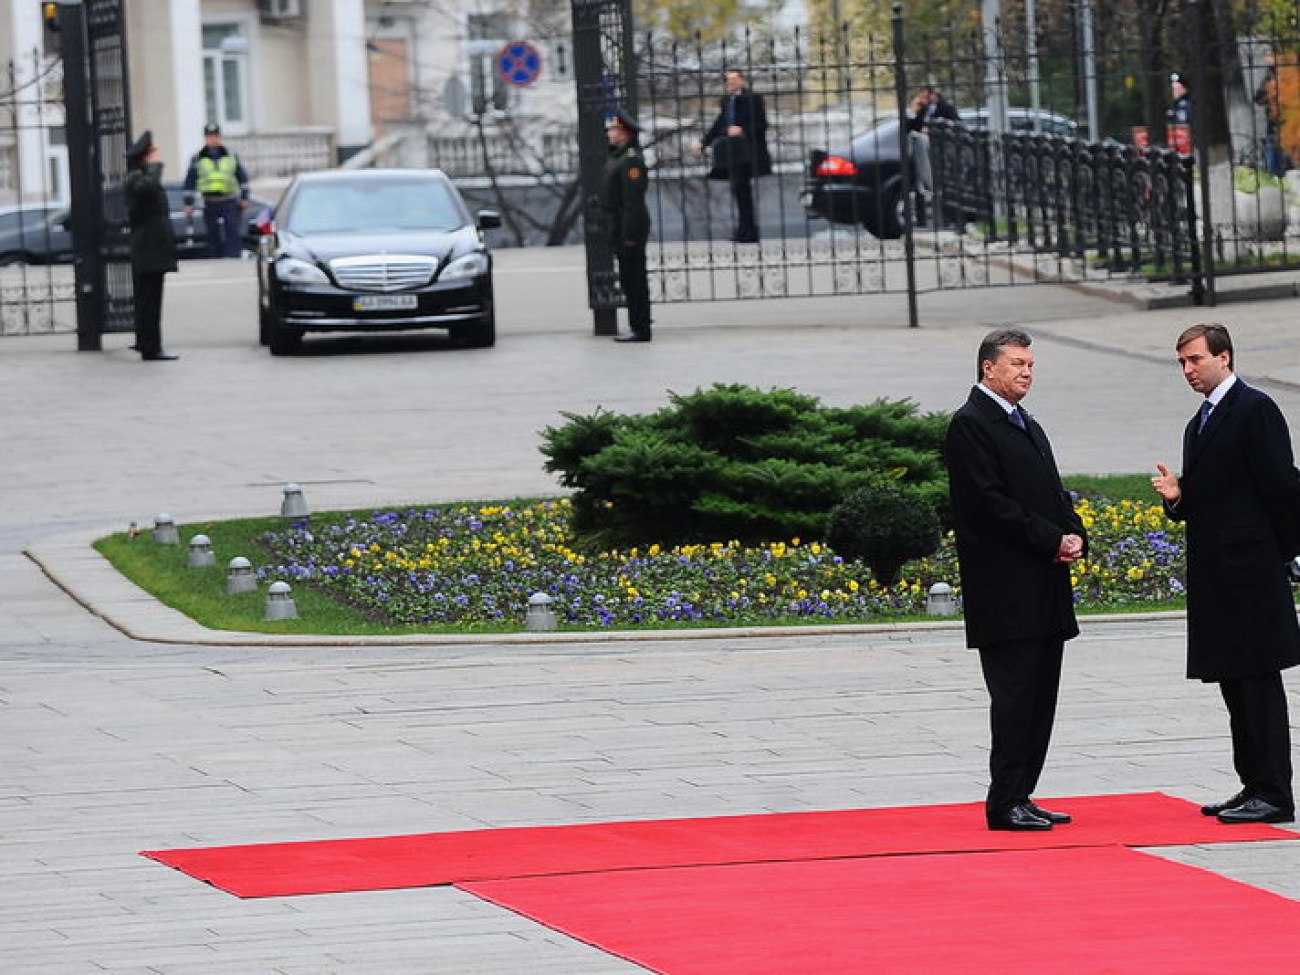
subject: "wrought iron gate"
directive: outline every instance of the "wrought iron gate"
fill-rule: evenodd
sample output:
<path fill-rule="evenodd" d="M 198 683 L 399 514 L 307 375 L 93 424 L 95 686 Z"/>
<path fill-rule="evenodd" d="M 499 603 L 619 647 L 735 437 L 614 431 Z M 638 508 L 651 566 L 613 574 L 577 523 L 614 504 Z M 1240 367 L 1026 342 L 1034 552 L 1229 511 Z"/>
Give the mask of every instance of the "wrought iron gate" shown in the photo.
<path fill-rule="evenodd" d="M 71 331 L 75 324 L 74 293 L 70 267 L 41 266 L 38 256 L 67 235 L 60 223 L 66 218 L 67 187 L 57 180 L 65 149 L 53 135 L 62 133 L 61 62 L 47 60 L 33 50 L 8 63 L 0 80 L 0 204 L 5 210 L 0 225 L 0 335 L 9 336 Z"/>
<path fill-rule="evenodd" d="M 59 53 L 27 52 L 10 64 L 6 80 L 0 83 L 0 193 L 26 211 L 0 249 L 0 335 L 15 335 L 76 331 L 80 350 L 100 350 L 103 332 L 130 331 L 133 326 L 132 282 L 121 187 L 125 171 L 124 154 L 130 129 L 124 0 L 87 0 L 83 3 L 56 3 L 53 17 Z M 53 157 L 66 151 L 69 187 L 60 187 L 50 174 L 63 170 Z"/>
<path fill-rule="evenodd" d="M 845 27 L 827 37 L 770 33 L 711 43 L 683 43 L 659 31 L 632 38 L 627 0 L 573 0 L 590 303 L 601 335 L 612 330 L 612 313 L 621 302 L 596 200 L 605 147 L 599 119 L 615 104 L 636 110 L 651 171 L 652 239 L 648 250 L 652 297 L 657 302 L 897 293 L 1141 276 L 1183 283 L 1198 303 L 1206 294 L 1208 238 L 1212 229 L 1207 197 L 1193 192 L 1203 160 L 1159 143 L 1135 145 L 1132 134 L 1151 109 L 1136 93 L 1165 87 L 1168 72 L 1140 50 L 1109 45 L 1103 65 L 1077 65 L 1067 44 L 1058 49 L 1051 76 L 977 32 L 907 38 L 900 13 L 888 35 L 862 35 Z M 754 181 L 762 242 L 735 241 L 735 204 L 727 183 L 707 180 L 710 158 L 693 147 L 721 111 L 724 69 L 739 68 L 766 105 L 773 174 Z M 960 120 L 948 129 L 936 124 L 926 137 L 932 155 L 923 194 L 913 191 L 908 169 L 917 163 L 912 135 L 898 121 L 907 115 L 911 95 L 924 85 L 940 89 L 960 110 Z M 1079 92 L 1095 84 L 1105 93 L 1111 117 L 1099 123 Z"/>
<path fill-rule="evenodd" d="M 89 127 L 69 126 L 69 145 L 72 156 L 73 212 L 74 233 L 80 224 L 85 230 L 74 240 L 78 301 L 78 349 L 99 350 L 103 333 L 133 330 L 134 310 L 130 257 L 126 239 L 126 214 L 121 189 L 126 170 L 125 152 L 130 131 L 129 92 L 125 14 L 125 0 L 91 0 L 85 5 L 84 60 L 89 87 L 88 109 Z M 86 168 L 82 170 L 76 144 L 84 139 Z"/>

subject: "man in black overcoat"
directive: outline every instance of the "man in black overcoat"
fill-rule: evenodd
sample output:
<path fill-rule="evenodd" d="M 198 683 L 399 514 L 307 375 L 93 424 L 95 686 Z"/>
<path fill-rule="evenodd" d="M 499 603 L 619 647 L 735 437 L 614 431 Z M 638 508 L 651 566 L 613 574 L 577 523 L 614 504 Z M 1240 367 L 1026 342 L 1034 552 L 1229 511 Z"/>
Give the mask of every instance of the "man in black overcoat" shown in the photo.
<path fill-rule="evenodd" d="M 1032 386 L 1034 361 L 1030 336 L 1018 329 L 1003 329 L 987 334 L 978 350 L 977 384 L 949 424 L 945 444 L 953 522 L 958 553 L 967 645 L 977 649 L 991 701 L 990 785 L 986 801 L 986 824 L 993 830 L 1045 830 L 1071 821 L 1070 815 L 1041 808 L 1032 799 L 1047 754 L 1054 721 L 1065 641 L 1077 635 L 1069 564 L 1086 554 L 1086 531 L 1062 485 L 1046 434 L 1019 404 Z"/>
<path fill-rule="evenodd" d="M 722 98 L 719 114 L 701 141 L 695 144 L 696 152 L 707 146 L 712 150 L 712 165 L 707 178 L 728 181 L 736 208 L 736 223 L 732 240 L 741 243 L 757 243 L 760 238 L 755 211 L 752 182 L 754 178 L 772 174 L 772 164 L 766 137 L 768 124 L 763 97 L 750 89 L 743 72 L 731 68 L 724 73 L 725 93 Z"/>
<path fill-rule="evenodd" d="M 1229 799 L 1201 807 L 1224 823 L 1285 823 L 1295 818 L 1288 709 L 1281 671 L 1300 662 L 1300 632 L 1286 563 L 1300 551 L 1300 473 L 1295 469 L 1288 424 L 1273 399 L 1234 376 L 1234 350 L 1228 330 L 1220 324 L 1196 324 L 1183 331 L 1176 343 L 1178 361 L 1189 385 L 1206 399 L 1185 430 L 1181 478 L 1159 462 L 1152 482 L 1171 518 L 1187 523 L 1188 678 L 1218 683 L 1228 711 L 1234 766 L 1243 788 Z"/>
<path fill-rule="evenodd" d="M 125 178 L 123 190 L 130 231 L 130 246 L 135 314 L 136 347 L 145 361 L 164 361 L 177 359 L 176 355 L 162 350 L 161 321 L 164 275 L 177 269 L 174 233 L 170 217 L 170 207 L 166 191 L 162 184 L 163 163 L 150 131 L 146 131 L 125 153 L 129 169 Z"/>

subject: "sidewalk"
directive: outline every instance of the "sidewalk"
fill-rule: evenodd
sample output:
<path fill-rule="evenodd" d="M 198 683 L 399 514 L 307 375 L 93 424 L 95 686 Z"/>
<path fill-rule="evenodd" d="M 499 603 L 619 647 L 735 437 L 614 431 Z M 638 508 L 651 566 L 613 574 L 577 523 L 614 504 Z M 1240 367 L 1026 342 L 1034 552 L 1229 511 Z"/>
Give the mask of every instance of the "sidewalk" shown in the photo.
<path fill-rule="evenodd" d="M 303 357 L 273 360 L 258 345 L 250 264 L 190 261 L 168 286 L 165 333 L 180 362 L 142 364 L 115 335 L 104 354 L 76 354 L 70 335 L 0 340 L 1 457 L 7 498 L 0 515 L 0 867 L 11 880 L 0 894 L 0 968 L 14 972 L 213 972 L 620 973 L 640 970 L 449 888 L 242 902 L 136 856 L 139 849 L 540 824 L 969 801 L 983 794 L 987 713 L 976 661 L 953 626 L 665 640 L 397 643 L 217 646 L 97 565 L 84 542 L 167 511 L 179 521 L 276 512 L 283 483 L 300 483 L 313 510 L 556 492 L 537 449 L 539 430 L 572 411 L 657 409 L 674 392 L 722 381 L 794 387 L 836 404 L 907 395 L 928 410 L 952 409 L 967 395 L 978 338 L 997 323 L 1025 323 L 1036 338 L 1039 378 L 1026 405 L 1044 422 L 1065 472 L 1137 471 L 1178 457 L 1182 425 L 1198 404 L 1173 365 L 1172 338 L 1191 320 L 1220 319 L 1234 329 L 1241 375 L 1267 388 L 1300 425 L 1300 350 L 1295 299 L 1145 312 L 1056 286 L 924 295 L 921 329 L 905 329 L 905 304 L 893 296 L 657 307 L 655 343 L 630 347 L 592 336 L 579 251 L 500 251 L 498 347 L 454 350 L 437 337 L 407 336 L 371 344 L 318 338 Z M 1234 792 L 1223 709 L 1215 689 L 1182 679 L 1183 620 L 1162 617 L 1087 624 L 1068 652 L 1060 718 L 1042 796 L 1159 790 L 1200 802 Z M 1161 853 L 1300 898 L 1300 844 L 1223 844 Z M 22 549 L 31 548 L 83 603 L 55 588 Z M 132 640 L 81 605 L 124 619 L 145 640 Z"/>

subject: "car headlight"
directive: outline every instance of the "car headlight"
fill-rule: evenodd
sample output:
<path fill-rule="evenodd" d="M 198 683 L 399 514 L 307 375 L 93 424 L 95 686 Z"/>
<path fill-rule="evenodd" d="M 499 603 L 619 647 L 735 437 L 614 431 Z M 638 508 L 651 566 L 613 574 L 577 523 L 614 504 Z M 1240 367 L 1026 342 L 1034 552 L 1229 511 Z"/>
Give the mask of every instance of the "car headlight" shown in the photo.
<path fill-rule="evenodd" d="M 296 258 L 284 257 L 276 261 L 275 267 L 277 276 L 282 283 L 291 286 L 303 286 L 329 283 L 329 279 L 325 272 L 318 267 L 308 262 Z"/>
<path fill-rule="evenodd" d="M 439 276 L 440 280 L 447 280 L 476 277 L 487 273 L 490 267 L 490 262 L 487 256 L 480 252 L 472 252 L 449 263 Z"/>

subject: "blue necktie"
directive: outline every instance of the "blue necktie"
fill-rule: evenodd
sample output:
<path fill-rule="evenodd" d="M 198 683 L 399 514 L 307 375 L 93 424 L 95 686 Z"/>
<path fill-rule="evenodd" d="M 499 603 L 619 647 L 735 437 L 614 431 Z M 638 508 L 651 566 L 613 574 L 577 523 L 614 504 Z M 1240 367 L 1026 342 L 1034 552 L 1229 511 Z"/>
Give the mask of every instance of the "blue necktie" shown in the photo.
<path fill-rule="evenodd" d="M 1027 424 L 1024 413 L 1019 406 L 1015 406 L 1010 413 L 1010 418 L 1014 424 L 1023 430 L 1027 430 Z"/>
<path fill-rule="evenodd" d="M 1198 436 L 1203 431 L 1207 423 L 1213 409 L 1213 405 L 1208 399 L 1201 405 L 1197 431 Z"/>

